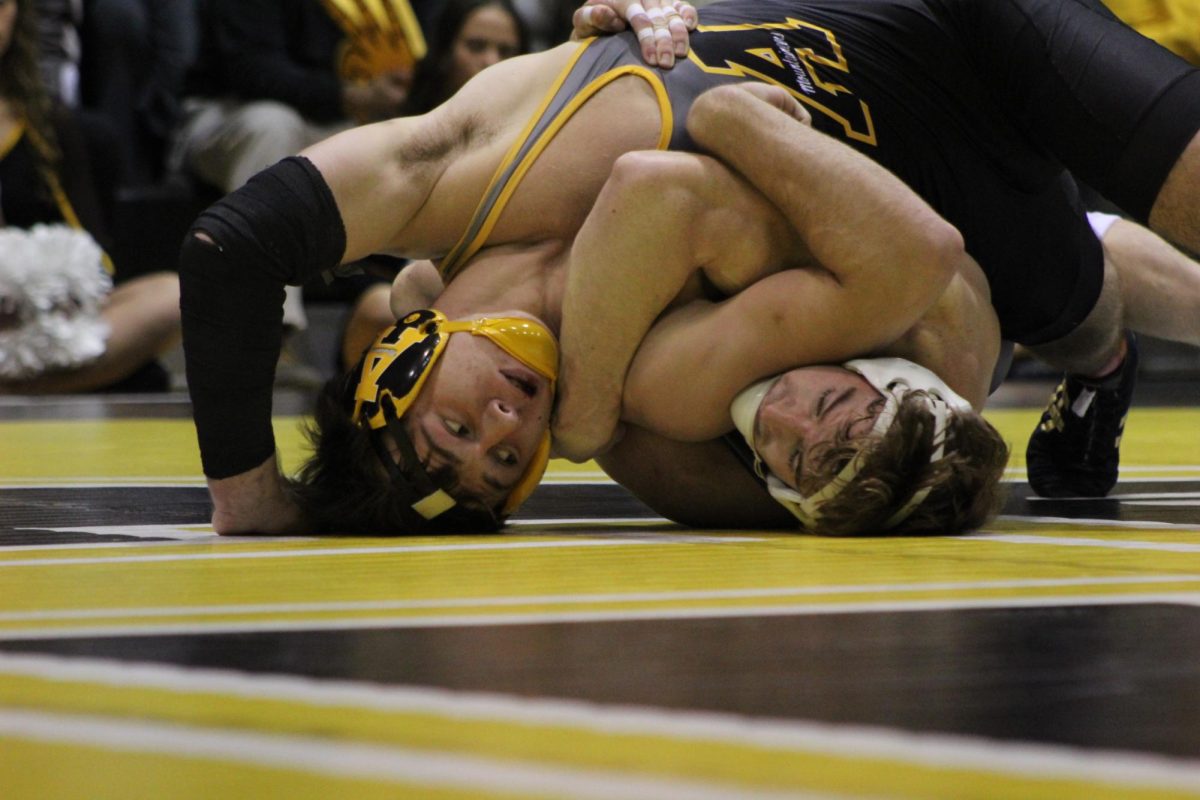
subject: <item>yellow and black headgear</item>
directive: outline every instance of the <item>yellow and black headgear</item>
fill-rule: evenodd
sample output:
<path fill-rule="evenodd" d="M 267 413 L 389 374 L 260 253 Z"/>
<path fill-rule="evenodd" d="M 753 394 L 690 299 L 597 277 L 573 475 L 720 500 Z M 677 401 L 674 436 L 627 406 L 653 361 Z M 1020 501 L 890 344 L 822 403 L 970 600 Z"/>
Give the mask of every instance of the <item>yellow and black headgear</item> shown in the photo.
<path fill-rule="evenodd" d="M 522 504 L 538 485 L 549 461 L 550 435 L 548 428 L 527 468 L 501 509 L 499 515 L 465 508 L 434 482 L 424 469 L 401 419 L 419 394 L 452 334 L 462 332 L 483 336 L 528 367 L 549 380 L 552 392 L 557 375 L 558 349 L 554 335 L 535 320 L 515 318 L 486 318 L 450 321 L 437 310 L 427 309 L 412 312 L 382 333 L 364 355 L 354 393 L 353 421 L 368 430 L 372 444 L 392 478 L 393 485 L 403 496 L 405 505 L 412 510 L 410 525 L 415 532 L 440 528 L 467 529 L 474 527 L 498 527 L 502 519 Z M 390 455 L 382 432 L 389 433 L 400 449 L 399 463 Z"/>

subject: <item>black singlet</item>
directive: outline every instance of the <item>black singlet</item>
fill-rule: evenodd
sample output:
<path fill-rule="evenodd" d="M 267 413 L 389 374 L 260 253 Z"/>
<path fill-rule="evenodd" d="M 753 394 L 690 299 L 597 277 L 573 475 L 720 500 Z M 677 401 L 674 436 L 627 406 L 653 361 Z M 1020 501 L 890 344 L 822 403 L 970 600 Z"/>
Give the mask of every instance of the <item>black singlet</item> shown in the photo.
<path fill-rule="evenodd" d="M 1074 0 L 730 0 L 701 9 L 701 25 L 688 60 L 662 76 L 675 111 L 676 134 L 671 147 L 688 147 L 681 125 L 697 86 L 750 78 L 786 85 L 810 108 L 816 128 L 843 140 L 894 172 L 963 233 L 968 249 L 988 274 L 1004 338 L 1032 345 L 1051 340 L 1075 328 L 1096 303 L 1102 278 L 1102 251 L 1084 216 L 1071 173 L 1143 221 L 1170 167 L 1200 126 L 1200 72 L 1119 22 L 1096 1 Z"/>

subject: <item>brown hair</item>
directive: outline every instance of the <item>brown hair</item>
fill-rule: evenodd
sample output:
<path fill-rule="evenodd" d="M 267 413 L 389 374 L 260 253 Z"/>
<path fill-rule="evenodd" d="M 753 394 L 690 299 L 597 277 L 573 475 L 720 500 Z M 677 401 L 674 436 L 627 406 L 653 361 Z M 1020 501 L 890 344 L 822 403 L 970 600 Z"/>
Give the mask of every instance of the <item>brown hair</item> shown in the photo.
<path fill-rule="evenodd" d="M 843 431 L 816 460 L 819 464 L 805 479 L 805 484 L 824 486 L 861 450 L 862 465 L 856 475 L 842 491 L 822 505 L 814 533 L 827 536 L 959 534 L 980 527 L 998 512 L 1005 496 L 1001 479 L 1008 462 L 1009 447 L 994 427 L 976 411 L 952 411 L 947 420 L 945 453 L 937 462 L 929 463 L 934 449 L 934 421 L 923 392 L 910 392 L 901 399 L 894 422 L 882 437 L 851 439 Z M 889 529 L 883 528 L 888 520 L 926 486 L 931 491 L 905 518 Z"/>

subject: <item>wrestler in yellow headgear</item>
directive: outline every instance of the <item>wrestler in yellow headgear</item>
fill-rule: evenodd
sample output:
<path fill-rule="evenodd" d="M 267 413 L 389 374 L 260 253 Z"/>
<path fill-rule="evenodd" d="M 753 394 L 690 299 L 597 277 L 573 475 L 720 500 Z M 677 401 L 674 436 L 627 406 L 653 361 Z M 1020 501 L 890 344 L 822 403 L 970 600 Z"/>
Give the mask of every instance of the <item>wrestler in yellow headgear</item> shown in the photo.
<path fill-rule="evenodd" d="M 452 335 L 463 332 L 484 337 L 548 381 L 553 392 L 558 363 L 558 344 L 553 334 L 541 324 L 528 318 L 486 318 L 450 321 L 439 311 L 427 309 L 412 312 L 382 333 L 365 353 L 355 393 L 352 420 L 369 431 L 373 445 L 392 477 L 394 486 L 405 495 L 414 514 L 410 520 L 415 531 L 430 527 L 429 522 L 446 514 L 462 517 L 468 513 L 447 492 L 435 486 L 421 464 L 401 420 L 418 395 Z M 547 429 L 532 460 L 503 506 L 500 517 L 506 516 L 520 506 L 537 486 L 549 462 L 550 434 Z M 387 430 L 401 450 L 400 464 L 391 456 L 381 436 Z M 457 519 L 454 528 L 472 524 L 470 519 Z"/>

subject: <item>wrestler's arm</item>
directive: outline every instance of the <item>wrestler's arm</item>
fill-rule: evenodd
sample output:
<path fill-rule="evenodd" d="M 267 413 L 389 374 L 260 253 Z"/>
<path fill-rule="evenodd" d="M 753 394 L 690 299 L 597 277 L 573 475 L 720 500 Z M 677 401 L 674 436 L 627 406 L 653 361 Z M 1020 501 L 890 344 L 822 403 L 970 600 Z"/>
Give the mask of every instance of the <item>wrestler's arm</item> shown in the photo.
<path fill-rule="evenodd" d="M 390 292 L 389 303 L 392 316 L 398 319 L 412 311 L 431 307 L 445 287 L 442 277 L 432 262 L 427 260 L 420 260 L 411 263 L 403 267 L 394 279 Z"/>
<path fill-rule="evenodd" d="M 275 453 L 270 418 L 274 366 L 280 346 L 278 301 L 270 296 L 287 283 L 300 284 L 307 275 L 286 275 L 263 254 L 269 247 L 239 247 L 233 243 L 268 241 L 284 226 L 305 231 L 341 224 L 346 235 L 343 254 L 327 253 L 325 269 L 384 248 L 393 240 L 397 221 L 419 208 L 423 188 L 419 171 L 414 180 L 404 181 L 395 168 L 395 143 L 421 124 L 415 118 L 352 129 L 305 154 L 327 188 L 307 190 L 314 199 L 331 189 L 333 210 L 309 218 L 314 202 L 301 211 L 284 199 L 272 204 L 272 230 L 263 228 L 257 219 L 236 223 L 232 232 L 221 222 L 221 206 L 237 199 L 231 196 L 201 216 L 192 235 L 196 240 L 183 247 L 180 268 L 188 378 L 204 469 L 213 506 L 212 526 L 218 534 L 303 532 L 306 523 L 291 499 Z M 379 213 L 392 202 L 398 215 Z M 224 215 L 228 219 L 245 220 L 247 215 Z M 382 172 L 384 180 L 366 177 Z"/>
<path fill-rule="evenodd" d="M 785 218 L 745 181 L 711 158 L 687 153 L 646 151 L 627 154 L 618 159 L 591 212 L 573 243 L 562 305 L 560 384 L 553 432 L 557 456 L 583 461 L 603 449 L 617 430 L 624 379 L 638 346 L 653 322 L 687 286 L 696 291 L 702 274 L 720 293 L 731 294 L 776 269 L 801 260 L 803 247 Z"/>
<path fill-rule="evenodd" d="M 720 267 L 738 261 L 747 245 L 762 245 L 761 237 L 747 236 L 743 219 L 714 215 L 702 225 L 655 224 L 665 204 L 656 204 L 646 223 L 633 219 L 647 212 L 635 205 L 624 206 L 632 219 L 626 220 L 618 210 L 588 220 L 608 227 L 600 233 L 581 231 L 569 274 L 563 324 L 564 391 L 575 406 L 559 405 L 560 452 L 578 459 L 605 445 L 615 423 L 613 389 L 624 382 L 622 417 L 676 438 L 703 440 L 729 429 L 728 405 L 737 392 L 755 380 L 798 365 L 838 360 L 868 352 L 896 338 L 916 321 L 944 289 L 963 254 L 961 236 L 891 174 L 845 146 L 800 123 L 790 97 L 751 84 L 705 93 L 693 108 L 688 128 L 718 155 L 734 163 L 781 210 L 822 269 L 791 269 L 767 277 L 720 305 L 702 304 L 671 314 L 669 328 L 648 335 L 629 374 L 623 372 L 636 341 L 680 283 L 679 273 L 702 267 L 710 277 L 720 275 Z M 628 180 L 652 195 L 663 182 L 651 170 L 630 171 Z M 649 304 L 640 295 L 653 280 L 665 281 Z M 712 242 L 713 250 L 698 254 L 697 241 Z M 682 265 L 672 261 L 675 250 L 683 254 Z M 660 257 L 676 269 L 661 271 Z M 623 258 L 608 257 L 616 245 Z"/>
<path fill-rule="evenodd" d="M 699 144 L 735 168 L 780 208 L 796 228 L 815 261 L 828 270 L 790 270 L 774 274 L 719 304 L 695 303 L 659 323 L 643 343 L 626 379 L 622 417 L 673 437 L 694 440 L 708 439 L 729 429 L 728 405 L 737 392 L 754 381 L 796 366 L 840 360 L 870 352 L 890 342 L 910 328 L 939 297 L 965 257 L 961 235 L 892 174 L 841 143 L 794 122 L 771 105 L 795 102 L 780 92 L 757 95 L 731 85 L 710 91 L 697 100 L 688 119 L 689 131 Z M 687 381 L 688 392 L 667 391 L 661 376 L 665 373 Z"/>
<path fill-rule="evenodd" d="M 180 261 L 185 348 L 195 421 L 214 511 L 213 526 L 218 533 L 301 533 L 305 525 L 290 497 L 275 455 L 271 423 L 272 372 L 280 350 L 280 305 L 284 283 L 300 283 L 320 271 L 380 251 L 394 250 L 420 256 L 453 243 L 439 240 L 440 232 L 454 228 L 439 208 L 426 209 L 426 201 L 451 164 L 461 173 L 494 110 L 513 106 L 521 81 L 507 79 L 524 67 L 503 62 L 486 80 L 481 73 L 447 104 L 423 117 L 403 118 L 356 128 L 319 143 L 302 154 L 320 178 L 305 184 L 304 204 L 286 194 L 269 204 L 270 235 L 264 235 L 262 177 L 256 177 L 260 193 L 226 217 L 238 220 L 237 236 L 213 234 L 220 227 L 202 215 Z M 276 241 L 287 247 L 296 237 L 321 238 L 322 250 L 331 251 L 325 230 L 344 234 L 339 253 L 326 252 L 321 261 L 295 270 L 287 258 L 271 260 Z M 229 245 L 233 240 L 252 245 L 252 253 Z M 314 207 L 323 209 L 317 222 L 309 215 Z M 213 208 L 233 208 L 228 197 Z"/>
<path fill-rule="evenodd" d="M 596 460 L 606 473 L 662 516 L 689 527 L 716 528 L 795 529 L 795 519 L 767 493 L 764 487 L 724 443 L 718 440 L 703 442 L 678 442 L 631 425 L 622 441 Z"/>

